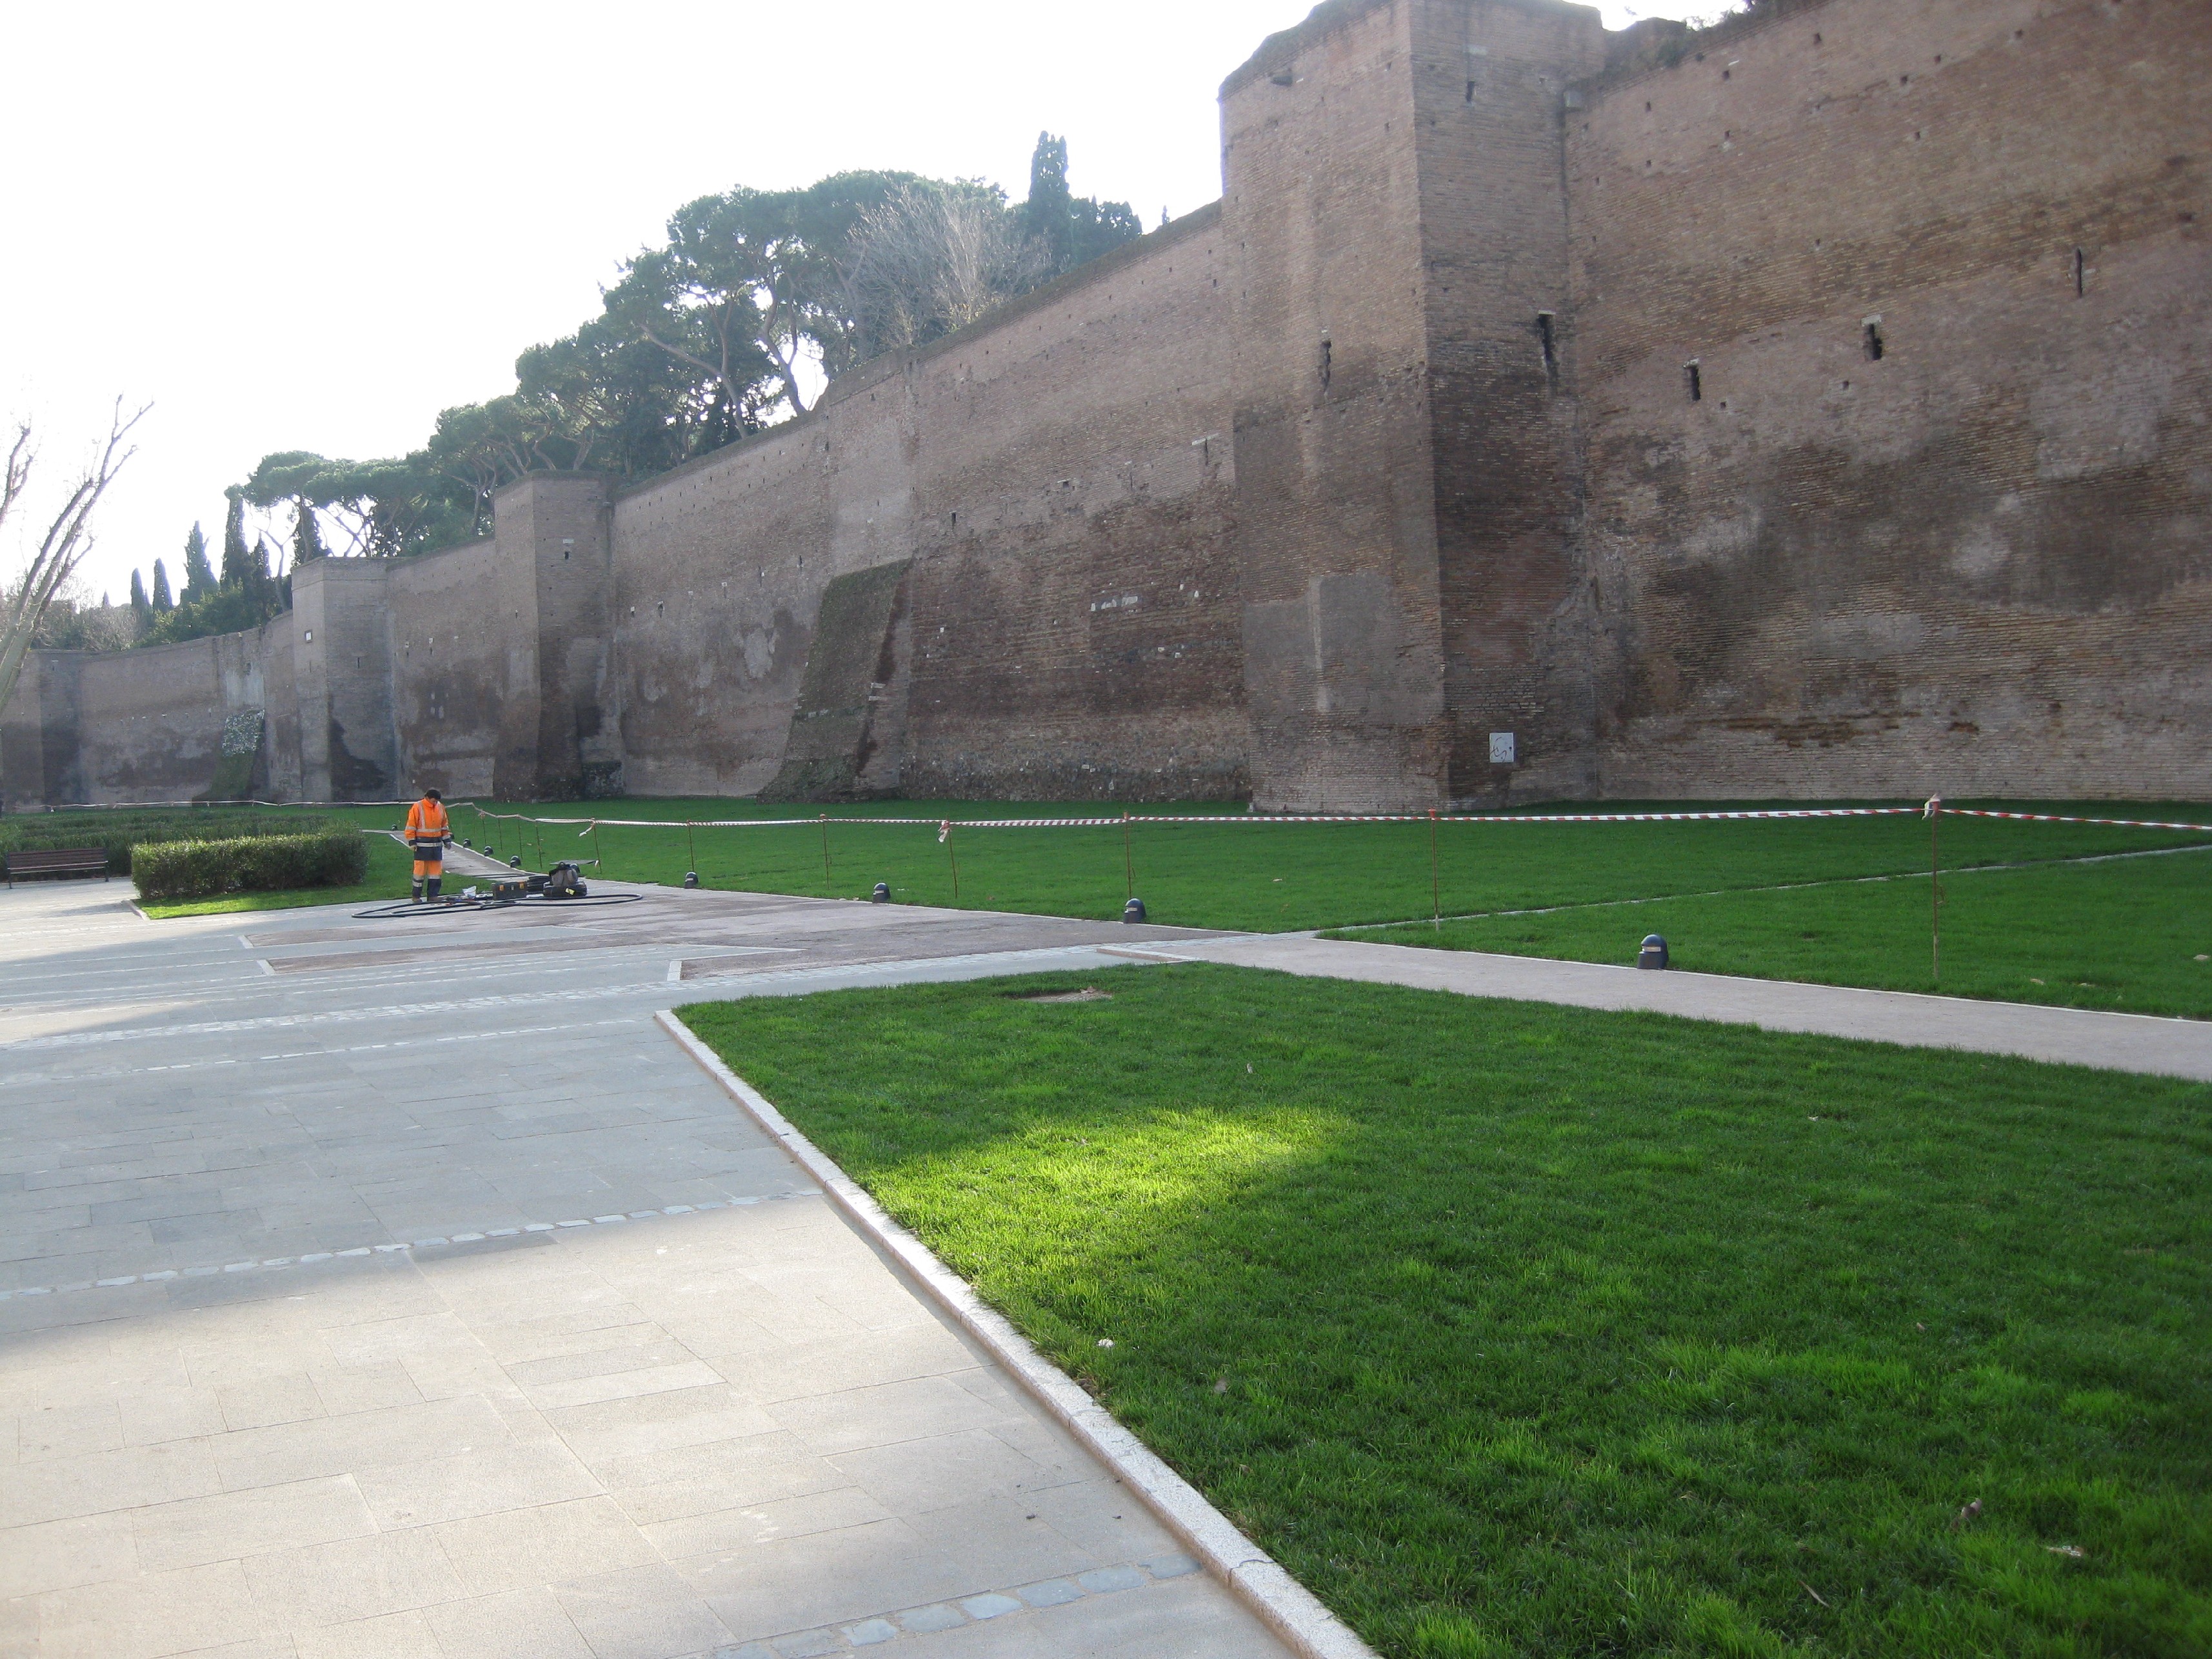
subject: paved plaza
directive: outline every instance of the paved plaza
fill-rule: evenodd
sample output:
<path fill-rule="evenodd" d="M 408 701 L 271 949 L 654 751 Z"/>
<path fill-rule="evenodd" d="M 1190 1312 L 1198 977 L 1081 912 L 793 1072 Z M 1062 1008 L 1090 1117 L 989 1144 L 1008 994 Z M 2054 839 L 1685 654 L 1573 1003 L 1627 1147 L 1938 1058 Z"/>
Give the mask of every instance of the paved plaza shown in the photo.
<path fill-rule="evenodd" d="M 649 1018 L 684 999 L 1107 963 L 1090 945 L 1189 939 L 1168 930 L 721 894 L 656 892 L 637 905 L 372 924 L 324 909 L 147 924 L 116 883 L 20 888 L 0 897 L 0 1653 L 130 1659 L 180 1654 L 384 1659 L 666 1659 L 690 1656 L 1272 1656 L 1285 1650 L 1120 1486 L 906 1285 Z"/>
<path fill-rule="evenodd" d="M 681 1000 L 1126 963 L 1131 951 L 1607 1007 L 1641 1008 L 2212 1078 L 2212 1025 L 1365 945 L 645 887 L 641 903 L 364 921 L 331 908 L 146 923 L 118 884 L 70 882 L 0 894 L 0 1652 L 15 1656 L 603 1659 L 836 1655 L 1259 1656 L 1285 1650 L 1116 1483 L 865 1243 L 793 1164 L 650 1019 Z"/>

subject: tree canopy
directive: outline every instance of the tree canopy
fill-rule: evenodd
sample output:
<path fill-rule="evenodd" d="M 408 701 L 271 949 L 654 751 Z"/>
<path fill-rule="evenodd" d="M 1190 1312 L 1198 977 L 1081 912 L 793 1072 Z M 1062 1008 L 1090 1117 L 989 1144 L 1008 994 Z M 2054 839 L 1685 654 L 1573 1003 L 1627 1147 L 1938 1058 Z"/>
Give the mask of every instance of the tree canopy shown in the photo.
<path fill-rule="evenodd" d="M 735 188 L 684 204 L 666 221 L 665 243 L 637 253 L 602 295 L 601 311 L 571 334 L 521 353 L 512 392 L 441 411 L 422 447 L 403 457 L 356 462 L 301 450 L 271 452 L 231 492 L 218 577 L 195 526 L 178 602 L 170 603 L 166 570 L 155 561 L 151 599 L 133 601 L 144 644 L 255 625 L 289 599 L 289 579 L 271 570 L 265 545 L 248 550 L 244 513 L 255 508 L 289 545 L 292 568 L 322 556 L 403 557 L 489 533 L 494 492 L 532 471 L 600 471 L 624 479 L 651 477 L 806 410 L 814 388 L 882 352 L 923 345 L 976 321 L 997 306 L 1143 234 L 1131 207 L 1072 195 L 1065 139 L 1040 134 L 1026 201 L 1012 205 L 995 185 L 890 172 L 846 172 L 793 191 Z"/>

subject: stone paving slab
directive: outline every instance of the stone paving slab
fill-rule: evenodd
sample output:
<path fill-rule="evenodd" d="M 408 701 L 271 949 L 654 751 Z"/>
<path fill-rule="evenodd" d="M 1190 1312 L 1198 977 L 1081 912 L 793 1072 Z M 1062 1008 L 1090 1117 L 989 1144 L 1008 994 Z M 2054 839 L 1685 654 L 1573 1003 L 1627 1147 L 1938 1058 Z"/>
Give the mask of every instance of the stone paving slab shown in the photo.
<path fill-rule="evenodd" d="M 1321 976 L 1609 1010 L 1643 1010 L 1788 1031 L 2014 1055 L 2045 1061 L 2212 1081 L 2212 1022 L 2096 1012 L 1529 957 L 1280 935 L 1223 937 L 1174 947 L 1178 957 Z"/>
<path fill-rule="evenodd" d="M 652 1024 L 672 954 L 735 942 L 788 951 L 800 971 L 708 981 L 705 994 L 779 993 L 1097 961 L 1082 941 L 1122 938 L 1113 926 L 954 916 L 957 940 L 933 934 L 929 916 L 833 903 L 678 894 L 564 922 L 561 953 L 416 957 L 422 935 L 355 934 L 333 910 L 147 924 L 107 892 L 49 885 L 0 900 L 0 1653 L 141 1656 L 696 1659 L 830 1654 L 1280 1656 L 1284 1648 L 1217 1583 L 1193 1571 L 1157 1522 L 865 1246 L 797 1170 Z M 357 957 L 325 971 L 272 977 L 258 963 L 301 954 Z M 546 941 L 535 919 L 514 943 Z"/>

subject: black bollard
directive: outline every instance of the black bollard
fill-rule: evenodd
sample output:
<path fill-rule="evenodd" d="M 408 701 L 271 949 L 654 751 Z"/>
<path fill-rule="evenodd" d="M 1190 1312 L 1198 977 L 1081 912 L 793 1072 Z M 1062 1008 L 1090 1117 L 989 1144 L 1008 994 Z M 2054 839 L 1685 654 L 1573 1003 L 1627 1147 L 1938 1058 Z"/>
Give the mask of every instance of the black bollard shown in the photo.
<path fill-rule="evenodd" d="M 522 860 L 520 854 L 512 857 L 509 860 L 509 867 L 519 870 L 522 868 Z"/>
<path fill-rule="evenodd" d="M 875 884 L 872 894 L 871 902 L 877 903 L 887 903 L 890 902 L 890 890 L 887 883 L 880 881 Z"/>
<path fill-rule="evenodd" d="M 1666 969 L 1668 965 L 1668 948 L 1666 941 L 1662 936 L 1654 933 L 1646 936 L 1642 943 L 1636 966 L 1644 969 Z"/>
<path fill-rule="evenodd" d="M 696 871 L 689 871 L 684 875 L 683 886 L 687 889 L 696 889 L 699 884 L 699 876 Z"/>
<path fill-rule="evenodd" d="M 1142 900 L 1133 896 L 1126 903 L 1122 919 L 1125 923 L 1144 923 L 1146 919 L 1146 908 Z"/>

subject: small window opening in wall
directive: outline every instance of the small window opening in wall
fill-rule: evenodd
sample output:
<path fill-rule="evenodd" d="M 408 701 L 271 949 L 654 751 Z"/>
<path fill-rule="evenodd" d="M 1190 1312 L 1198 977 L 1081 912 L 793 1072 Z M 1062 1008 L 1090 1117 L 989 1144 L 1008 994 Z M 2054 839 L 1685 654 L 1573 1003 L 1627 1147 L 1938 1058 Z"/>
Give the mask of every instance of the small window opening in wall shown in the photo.
<path fill-rule="evenodd" d="M 1321 342 L 1319 370 L 1322 390 L 1326 392 L 1330 384 L 1333 368 L 1333 343 L 1328 337 L 1323 337 Z"/>
<path fill-rule="evenodd" d="M 1465 84 L 1464 101 L 1470 106 L 1474 100 L 1474 94 L 1477 82 L 1473 80 L 1468 80 Z"/>
<path fill-rule="evenodd" d="M 1685 365 L 1684 371 L 1685 382 L 1688 400 L 1693 403 L 1702 401 L 1702 391 L 1700 364 L 1696 359 Z"/>
<path fill-rule="evenodd" d="M 1818 46 L 1823 44 L 1822 34 L 1819 32 L 1815 32 L 1813 40 L 1813 44 Z"/>
<path fill-rule="evenodd" d="M 2077 246 L 2072 252 L 2072 273 L 2074 285 L 2077 297 L 2083 297 L 2086 293 L 2086 274 L 2084 250 Z"/>
<path fill-rule="evenodd" d="M 1881 319 L 1874 318 L 1864 322 L 1863 337 L 1865 354 L 1869 361 L 1881 361 L 1884 356 L 1886 346 L 1881 330 Z"/>
<path fill-rule="evenodd" d="M 1537 327 L 1547 383 L 1555 391 L 1559 384 L 1559 366 L 1556 344 L 1554 313 L 1540 311 L 1537 314 Z"/>
<path fill-rule="evenodd" d="M 1727 69 L 1723 69 L 1723 81 L 1729 81 L 1731 77 L 1731 71 Z"/>

